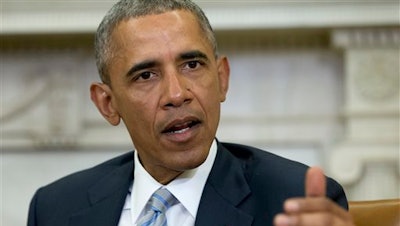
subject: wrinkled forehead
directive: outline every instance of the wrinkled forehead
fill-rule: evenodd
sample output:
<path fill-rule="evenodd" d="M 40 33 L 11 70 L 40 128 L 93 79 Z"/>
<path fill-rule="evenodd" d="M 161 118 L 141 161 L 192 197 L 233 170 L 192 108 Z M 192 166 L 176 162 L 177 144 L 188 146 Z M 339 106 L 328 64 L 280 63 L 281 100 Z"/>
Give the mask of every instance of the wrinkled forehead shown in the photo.
<path fill-rule="evenodd" d="M 117 22 L 110 33 L 113 35 L 119 27 L 123 24 L 130 23 L 136 25 L 131 27 L 133 29 L 138 33 L 142 31 L 143 28 L 162 27 L 166 29 L 169 28 L 177 27 L 182 24 L 182 20 L 191 26 L 193 26 L 203 31 L 205 36 L 205 32 L 199 20 L 193 12 L 186 10 L 167 10 L 165 11 L 155 12 L 143 15 L 137 16 L 132 16 L 126 17 Z"/>
<path fill-rule="evenodd" d="M 166 65 L 172 62 L 177 63 L 182 60 L 182 55 L 195 52 L 200 53 L 205 58 L 209 60 L 214 59 L 214 52 L 212 46 L 202 31 L 193 15 L 184 11 L 173 11 L 162 14 L 150 15 L 142 17 L 129 19 L 120 23 L 113 33 L 112 41 L 113 45 L 112 53 L 113 55 L 109 62 L 109 70 L 110 74 L 121 74 L 116 71 L 122 70 L 126 72 L 133 65 L 145 62 L 152 62 L 158 65 Z"/>
<path fill-rule="evenodd" d="M 212 47 L 196 18 L 191 12 L 183 10 L 175 10 L 157 14 L 153 14 L 137 17 L 130 18 L 119 23 L 114 30 L 112 34 L 112 41 L 114 50 L 130 46 L 134 44 L 138 45 L 143 44 L 151 44 L 155 45 L 166 44 L 183 44 L 187 41 L 198 42 L 202 44 L 207 44 L 211 49 Z"/>

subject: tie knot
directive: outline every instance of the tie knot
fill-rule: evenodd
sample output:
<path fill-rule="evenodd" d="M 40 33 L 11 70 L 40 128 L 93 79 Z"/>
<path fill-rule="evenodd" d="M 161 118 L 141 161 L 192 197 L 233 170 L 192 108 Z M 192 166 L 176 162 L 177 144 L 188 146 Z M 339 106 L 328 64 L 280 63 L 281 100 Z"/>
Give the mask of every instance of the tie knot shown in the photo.
<path fill-rule="evenodd" d="M 150 200 L 149 201 L 149 205 L 150 203 L 152 209 L 156 212 L 160 212 L 165 213 L 166 210 L 176 203 L 176 199 L 168 190 L 164 188 L 160 188 L 155 192 L 153 194 Z"/>
<path fill-rule="evenodd" d="M 167 209 L 179 202 L 168 190 L 164 188 L 160 188 L 155 192 L 153 194 L 146 205 L 147 212 L 139 219 L 137 225 L 142 226 L 167 226 L 167 222 L 165 212 L 166 214 Z"/>

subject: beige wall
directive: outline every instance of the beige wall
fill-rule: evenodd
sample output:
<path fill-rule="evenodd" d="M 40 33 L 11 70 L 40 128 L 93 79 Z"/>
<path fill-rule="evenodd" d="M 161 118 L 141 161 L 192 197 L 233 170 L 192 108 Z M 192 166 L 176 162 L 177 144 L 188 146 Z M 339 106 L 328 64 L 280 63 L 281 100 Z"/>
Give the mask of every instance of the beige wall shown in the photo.
<path fill-rule="evenodd" d="M 399 57 L 400 31 L 398 27 L 398 3 L 391 1 L 368 2 L 352 1 L 345 5 L 323 0 L 318 4 L 294 4 L 289 1 L 255 1 L 243 6 L 239 1 L 225 6 L 220 2 L 214 5 L 207 1 L 200 1 L 216 28 L 221 52 L 229 56 L 232 72 L 230 89 L 227 100 L 223 105 L 221 124 L 217 135 L 220 140 L 254 145 L 289 158 L 309 164 L 322 166 L 328 174 L 343 184 L 350 200 L 358 200 L 400 197 L 399 138 Z M 0 136 L 1 152 L 1 225 L 25 225 L 29 200 L 37 188 L 67 174 L 96 164 L 133 148 L 124 127 L 111 127 L 101 117 L 90 101 L 87 90 L 90 82 L 98 79 L 92 53 L 92 37 L 96 25 L 111 2 L 103 2 L 95 7 L 91 7 L 90 1 L 83 1 L 80 9 L 63 1 L 56 1 L 52 4 L 42 5 L 37 1 L 31 0 L 25 7 L 31 6 L 32 10 L 27 11 L 16 3 L 6 2 L 1 35 L 3 43 L 0 54 L 1 64 L 0 82 L 1 86 Z M 82 11 L 86 6 L 90 11 Z"/>

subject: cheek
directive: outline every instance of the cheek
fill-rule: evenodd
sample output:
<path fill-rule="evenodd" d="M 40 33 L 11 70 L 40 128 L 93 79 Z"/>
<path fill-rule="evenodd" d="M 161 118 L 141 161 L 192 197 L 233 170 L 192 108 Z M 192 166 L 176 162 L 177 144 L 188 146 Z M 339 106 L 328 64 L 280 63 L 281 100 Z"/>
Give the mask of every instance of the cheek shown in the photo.
<path fill-rule="evenodd" d="M 204 93 L 203 93 L 206 97 L 209 102 L 212 102 L 209 104 L 217 104 L 221 102 L 221 92 L 219 82 L 217 79 L 210 79 L 206 85 L 202 88 Z"/>
<path fill-rule="evenodd" d="M 221 101 L 220 100 L 220 94 L 218 86 L 215 85 L 215 83 L 213 84 L 209 84 L 209 86 L 204 87 L 196 93 L 196 95 L 203 109 L 208 116 L 209 119 L 213 118 L 214 119 L 218 119 L 219 117 Z"/>
<path fill-rule="evenodd" d="M 151 141 L 152 134 L 154 133 L 154 112 L 149 109 L 148 103 L 143 103 L 139 104 L 135 102 L 136 103 L 129 103 L 129 102 L 125 104 L 131 106 L 125 106 L 124 111 L 122 118 L 134 144 L 137 145 L 141 145 L 143 141 Z"/>
<path fill-rule="evenodd" d="M 152 110 L 152 103 L 150 99 L 140 98 L 136 98 L 132 97 L 135 95 L 131 95 L 129 96 L 125 96 L 125 98 L 120 98 L 118 104 L 120 110 L 120 114 L 125 123 L 128 128 L 133 129 L 132 127 L 140 126 L 147 123 L 149 119 L 153 114 L 151 108 Z"/>

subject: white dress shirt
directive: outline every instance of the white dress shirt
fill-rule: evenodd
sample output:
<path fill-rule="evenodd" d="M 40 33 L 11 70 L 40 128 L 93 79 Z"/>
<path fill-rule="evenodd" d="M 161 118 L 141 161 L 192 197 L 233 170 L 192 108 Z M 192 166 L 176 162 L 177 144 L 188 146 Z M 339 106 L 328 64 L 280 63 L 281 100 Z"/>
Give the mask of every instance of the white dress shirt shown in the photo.
<path fill-rule="evenodd" d="M 184 172 L 175 179 L 165 186 L 159 183 L 144 169 L 139 160 L 136 150 L 134 156 L 134 182 L 131 186 L 130 191 L 127 195 L 118 226 L 137 226 L 136 222 L 143 216 L 145 206 L 153 193 L 161 187 L 165 187 L 178 199 L 179 203 L 169 208 L 166 214 L 168 225 L 192 226 L 194 225 L 197 212 L 201 197 L 205 184 L 214 162 L 217 152 L 217 147 L 215 139 L 212 144 L 207 159 L 199 167 Z"/>

